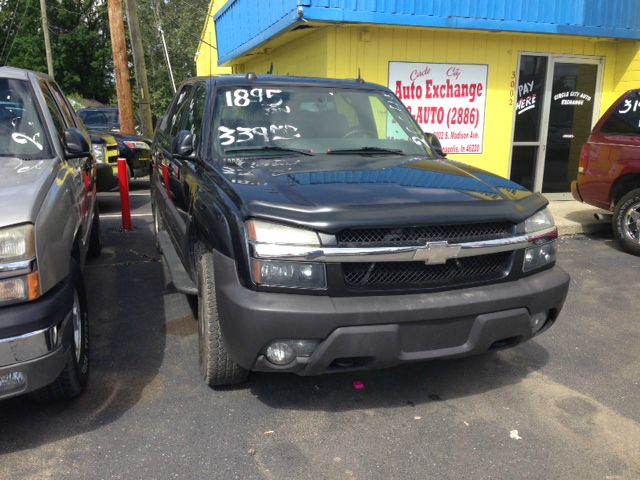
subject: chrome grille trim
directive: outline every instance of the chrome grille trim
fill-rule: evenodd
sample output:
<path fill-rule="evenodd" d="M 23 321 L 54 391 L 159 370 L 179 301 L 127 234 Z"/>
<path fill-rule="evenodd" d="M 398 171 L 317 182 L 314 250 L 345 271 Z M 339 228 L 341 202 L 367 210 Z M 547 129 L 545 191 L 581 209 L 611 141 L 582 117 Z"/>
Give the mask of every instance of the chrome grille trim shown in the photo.
<path fill-rule="evenodd" d="M 437 242 L 429 242 L 424 246 L 402 247 L 342 248 L 338 247 L 325 248 L 321 247 L 287 245 L 256 243 L 250 243 L 251 255 L 255 258 L 281 260 L 299 260 L 321 262 L 350 263 L 361 262 L 391 262 L 422 261 L 428 264 L 441 264 L 450 259 L 490 254 L 521 249 L 529 246 L 529 237 L 525 235 L 518 235 L 512 237 L 480 241 L 459 243 Z"/>

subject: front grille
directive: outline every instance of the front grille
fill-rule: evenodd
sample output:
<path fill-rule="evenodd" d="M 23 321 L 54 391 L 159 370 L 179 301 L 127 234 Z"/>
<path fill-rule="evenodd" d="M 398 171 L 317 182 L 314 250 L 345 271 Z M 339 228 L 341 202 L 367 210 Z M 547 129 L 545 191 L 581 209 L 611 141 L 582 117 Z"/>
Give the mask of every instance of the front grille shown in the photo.
<path fill-rule="evenodd" d="M 355 289 L 433 289 L 446 286 L 462 286 L 475 283 L 492 281 L 506 277 L 509 272 L 513 252 L 502 252 L 498 253 L 448 260 L 445 264 L 427 265 L 423 262 L 390 262 L 368 263 L 342 263 L 344 281 L 347 287 Z"/>
<path fill-rule="evenodd" d="M 494 222 L 490 223 L 449 225 L 436 225 L 416 227 L 383 228 L 371 229 L 349 229 L 338 232 L 337 236 L 338 246 L 355 248 L 362 247 L 407 246 L 417 246 L 424 245 L 428 242 L 439 241 L 447 241 L 451 243 L 477 241 L 508 237 L 513 234 L 514 225 L 506 222 Z"/>

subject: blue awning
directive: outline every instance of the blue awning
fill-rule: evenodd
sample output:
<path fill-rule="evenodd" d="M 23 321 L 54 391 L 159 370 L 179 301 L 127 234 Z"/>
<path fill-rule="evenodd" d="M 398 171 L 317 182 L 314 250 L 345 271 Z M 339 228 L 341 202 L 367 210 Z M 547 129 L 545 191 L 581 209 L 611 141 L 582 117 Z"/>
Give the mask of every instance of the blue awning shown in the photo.
<path fill-rule="evenodd" d="M 215 16 L 219 63 L 223 64 L 239 57 L 277 36 L 302 24 L 303 20 L 319 22 L 402 26 L 548 34 L 640 40 L 640 3 L 636 0 L 388 0 L 229 0 Z"/>

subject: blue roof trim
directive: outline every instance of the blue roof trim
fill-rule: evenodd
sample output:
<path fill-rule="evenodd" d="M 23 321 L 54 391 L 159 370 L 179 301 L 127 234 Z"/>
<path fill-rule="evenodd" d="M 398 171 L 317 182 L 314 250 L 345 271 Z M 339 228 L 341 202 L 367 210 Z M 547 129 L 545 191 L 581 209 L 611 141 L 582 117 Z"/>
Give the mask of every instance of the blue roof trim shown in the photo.
<path fill-rule="evenodd" d="M 230 0 L 215 16 L 220 64 L 226 63 L 247 53 L 301 22 L 300 14 L 307 20 L 319 22 L 364 24 L 531 33 L 640 40 L 640 2 L 633 0 L 461 0 L 367 0 Z"/>
<path fill-rule="evenodd" d="M 571 25 L 566 25 L 550 23 L 536 23 L 513 20 L 488 19 L 453 17 L 436 17 L 420 15 L 414 15 L 382 14 L 370 12 L 357 12 L 344 10 L 337 12 L 332 9 L 311 7 L 304 10 L 305 18 L 310 21 L 373 24 L 381 25 L 460 29 L 492 31 L 501 31 L 519 33 L 533 33 L 599 37 L 621 39 L 640 39 L 640 29 L 607 28 L 599 26 Z"/>

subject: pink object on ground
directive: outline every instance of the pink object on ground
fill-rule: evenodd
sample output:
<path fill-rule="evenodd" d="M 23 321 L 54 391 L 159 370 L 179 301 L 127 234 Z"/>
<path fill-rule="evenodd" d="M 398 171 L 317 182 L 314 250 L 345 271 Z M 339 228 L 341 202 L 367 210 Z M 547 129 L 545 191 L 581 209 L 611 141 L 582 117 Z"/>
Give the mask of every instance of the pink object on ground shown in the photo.
<path fill-rule="evenodd" d="M 356 390 L 364 390 L 365 388 L 365 384 L 363 381 L 359 380 L 355 380 L 353 383 L 353 388 Z"/>

